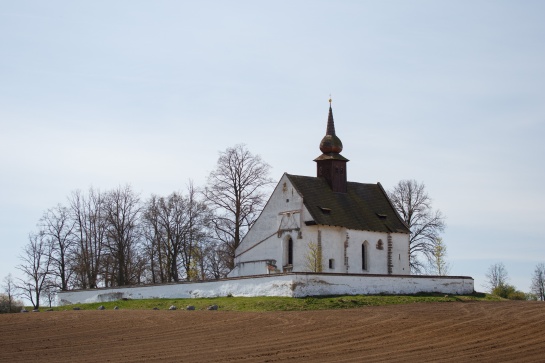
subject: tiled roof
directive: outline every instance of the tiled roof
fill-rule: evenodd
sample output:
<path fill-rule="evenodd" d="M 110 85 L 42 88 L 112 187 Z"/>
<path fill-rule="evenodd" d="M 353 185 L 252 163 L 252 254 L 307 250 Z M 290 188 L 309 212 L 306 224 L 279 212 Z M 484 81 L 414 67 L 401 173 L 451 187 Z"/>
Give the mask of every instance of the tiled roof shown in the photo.
<path fill-rule="evenodd" d="M 344 227 L 350 229 L 383 232 L 409 233 L 409 230 L 392 206 L 384 190 L 380 184 L 368 184 L 352 182 L 347 182 L 347 193 L 336 193 L 331 190 L 325 179 L 316 177 L 300 176 L 286 174 L 298 192 L 302 195 L 305 206 L 312 216 L 313 221 L 304 221 L 309 225 L 314 224 Z"/>

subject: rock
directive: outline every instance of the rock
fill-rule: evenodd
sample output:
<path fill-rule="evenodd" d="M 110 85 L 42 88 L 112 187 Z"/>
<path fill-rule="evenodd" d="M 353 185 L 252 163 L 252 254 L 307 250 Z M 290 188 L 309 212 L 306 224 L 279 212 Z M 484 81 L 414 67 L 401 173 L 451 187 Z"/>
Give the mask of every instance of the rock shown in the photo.
<path fill-rule="evenodd" d="M 40 310 L 38 309 L 33 309 L 32 312 L 40 312 Z"/>
<path fill-rule="evenodd" d="M 115 305 L 114 310 L 119 310 L 119 308 L 120 307 L 116 306 Z"/>
<path fill-rule="evenodd" d="M 215 305 L 211 305 L 206 309 L 209 310 L 218 310 L 218 306 L 214 304 Z"/>
<path fill-rule="evenodd" d="M 50 312 L 55 310 L 51 308 L 49 309 L 47 309 L 46 312 Z"/>
<path fill-rule="evenodd" d="M 151 310 L 159 310 L 159 308 L 157 307 L 155 307 Z"/>
<path fill-rule="evenodd" d="M 28 313 L 29 311 L 23 308 L 21 311 L 21 313 Z"/>
<path fill-rule="evenodd" d="M 188 305 L 186 308 L 186 310 L 195 310 L 195 307 L 192 305 Z"/>
<path fill-rule="evenodd" d="M 177 309 L 176 306 L 172 305 L 169 307 L 169 310 L 176 310 Z"/>
<path fill-rule="evenodd" d="M 81 310 L 81 308 L 79 307 L 74 307 L 73 310 Z"/>
<path fill-rule="evenodd" d="M 105 310 L 105 307 L 102 305 L 98 307 L 97 310 Z"/>

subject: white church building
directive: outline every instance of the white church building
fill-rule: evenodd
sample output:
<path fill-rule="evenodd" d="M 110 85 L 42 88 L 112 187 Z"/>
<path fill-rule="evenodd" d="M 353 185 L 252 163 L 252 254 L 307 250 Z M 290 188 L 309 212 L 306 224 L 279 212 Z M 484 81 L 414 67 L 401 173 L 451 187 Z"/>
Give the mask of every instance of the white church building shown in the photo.
<path fill-rule="evenodd" d="M 292 272 L 315 272 L 349 274 L 409 275 L 409 228 L 397 213 L 381 184 L 367 184 L 347 181 L 347 159 L 340 154 L 343 149 L 342 141 L 336 136 L 332 109 L 330 104 L 326 133 L 320 144 L 321 155 L 316 158 L 317 173 L 315 177 L 284 174 L 280 180 L 261 214 L 236 250 L 235 267 L 228 276 L 233 277 Z"/>
<path fill-rule="evenodd" d="M 336 137 L 332 109 L 330 104 L 326 134 L 320 144 L 321 155 L 316 158 L 317 173 L 315 177 L 284 174 L 277 185 L 260 215 L 236 250 L 235 267 L 226 279 L 198 282 L 183 282 L 144 286 L 133 286 L 58 292 L 58 305 L 111 301 L 123 298 L 133 299 L 156 298 L 194 298 L 224 296 L 281 296 L 296 297 L 328 295 L 443 293 L 450 294 L 471 294 L 474 289 L 474 280 L 467 276 L 438 276 L 410 275 L 409 256 L 409 242 L 410 230 L 397 213 L 380 183 L 368 184 L 347 181 L 347 159 L 340 154 L 343 148 L 340 138 Z"/>

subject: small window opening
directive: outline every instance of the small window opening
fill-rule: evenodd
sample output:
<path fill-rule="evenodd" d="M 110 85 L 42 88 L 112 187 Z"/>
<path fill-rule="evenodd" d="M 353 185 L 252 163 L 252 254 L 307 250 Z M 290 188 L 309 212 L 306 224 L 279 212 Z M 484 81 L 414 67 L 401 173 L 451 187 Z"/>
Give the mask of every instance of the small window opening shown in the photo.
<path fill-rule="evenodd" d="M 290 237 L 288 241 L 288 265 L 293 265 L 293 241 L 291 237 Z"/>
<path fill-rule="evenodd" d="M 289 199 L 286 199 L 287 204 L 289 201 Z"/>
<path fill-rule="evenodd" d="M 383 241 L 380 239 L 379 239 L 376 245 L 376 248 L 379 250 L 383 250 L 384 246 L 383 248 Z"/>
<path fill-rule="evenodd" d="M 387 217 L 387 215 L 385 214 L 376 213 L 379 218 L 382 219 L 386 219 Z"/>
<path fill-rule="evenodd" d="M 334 267 L 335 269 L 334 264 L 335 266 L 334 261 L 335 263 L 334 259 L 329 259 L 329 269 L 334 269 Z"/>
<path fill-rule="evenodd" d="M 361 253 L 362 257 L 362 268 L 363 270 L 367 270 L 367 247 L 366 243 L 363 243 L 362 245 L 362 249 Z"/>

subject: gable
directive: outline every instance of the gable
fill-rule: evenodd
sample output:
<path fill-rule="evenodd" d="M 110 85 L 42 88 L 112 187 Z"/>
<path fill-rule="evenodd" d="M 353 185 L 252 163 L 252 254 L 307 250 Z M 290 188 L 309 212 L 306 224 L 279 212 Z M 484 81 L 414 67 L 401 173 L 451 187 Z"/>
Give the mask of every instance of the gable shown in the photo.
<path fill-rule="evenodd" d="M 350 229 L 383 232 L 406 233 L 410 232 L 393 207 L 380 184 L 368 184 L 352 182 L 347 182 L 347 193 L 334 193 L 323 178 L 291 175 L 285 174 L 302 197 L 305 206 L 313 219 L 309 221 L 303 221 L 308 225 L 315 224 L 337 226 Z"/>

